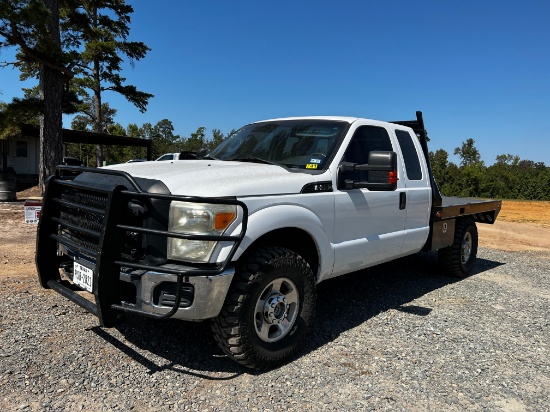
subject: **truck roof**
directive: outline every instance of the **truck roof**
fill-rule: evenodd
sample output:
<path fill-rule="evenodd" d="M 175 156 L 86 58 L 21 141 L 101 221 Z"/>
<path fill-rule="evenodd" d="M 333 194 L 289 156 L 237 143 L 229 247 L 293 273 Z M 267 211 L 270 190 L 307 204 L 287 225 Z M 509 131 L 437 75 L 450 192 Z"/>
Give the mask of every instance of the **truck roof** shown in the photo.
<path fill-rule="evenodd" d="M 359 120 L 363 121 L 367 121 L 375 123 L 394 124 L 394 122 L 386 121 L 382 121 L 374 119 L 356 117 L 338 116 L 299 116 L 297 117 L 289 117 L 268 119 L 260 121 L 253 122 L 253 123 L 258 123 L 274 121 L 293 120 L 319 120 L 338 121 L 342 121 L 347 122 L 351 124 Z M 409 125 L 405 127 L 410 127 Z"/>
<path fill-rule="evenodd" d="M 295 117 L 288 117 L 268 119 L 259 121 L 253 123 L 258 123 L 268 121 L 292 120 L 332 120 L 352 122 L 359 119 L 355 117 L 335 116 L 297 116 Z"/>

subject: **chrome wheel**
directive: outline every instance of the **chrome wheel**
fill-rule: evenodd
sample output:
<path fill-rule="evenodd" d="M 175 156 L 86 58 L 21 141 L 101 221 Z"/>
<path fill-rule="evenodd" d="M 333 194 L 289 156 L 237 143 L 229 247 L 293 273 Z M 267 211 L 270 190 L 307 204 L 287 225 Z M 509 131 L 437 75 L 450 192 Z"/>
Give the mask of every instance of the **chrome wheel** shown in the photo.
<path fill-rule="evenodd" d="M 268 284 L 261 294 L 255 306 L 254 318 L 255 328 L 257 335 L 262 341 L 271 343 L 276 342 L 285 337 L 292 328 L 297 318 L 299 306 L 299 294 L 296 286 L 289 278 L 277 278 Z"/>
<path fill-rule="evenodd" d="M 461 261 L 463 265 L 467 263 L 471 257 L 473 241 L 470 232 L 466 232 L 466 233 L 463 239 L 461 250 Z"/>

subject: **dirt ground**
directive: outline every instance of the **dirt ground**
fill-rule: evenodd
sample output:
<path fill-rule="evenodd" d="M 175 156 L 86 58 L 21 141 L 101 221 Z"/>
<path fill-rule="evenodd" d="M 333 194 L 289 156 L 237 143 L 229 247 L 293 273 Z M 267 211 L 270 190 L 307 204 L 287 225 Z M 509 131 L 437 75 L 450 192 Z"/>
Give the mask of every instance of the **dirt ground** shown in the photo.
<path fill-rule="evenodd" d="M 508 201 L 503 201 L 501 211 L 494 225 L 478 224 L 479 240 L 479 246 L 496 249 L 512 251 L 526 250 L 543 251 L 550 251 L 550 202 Z"/>
<path fill-rule="evenodd" d="M 494 225 L 478 224 L 479 238 L 480 247 L 512 251 L 524 250 L 543 251 L 550 251 L 550 202 L 503 201 L 501 213 Z M 34 258 L 35 247 L 36 225 L 24 223 L 23 201 L 15 203 L 0 203 L 0 276 L 4 277 L 19 276 L 36 276 Z M 18 198 L 23 199 L 24 192 L 19 192 Z M 27 196 L 35 196 L 34 192 L 28 192 Z"/>

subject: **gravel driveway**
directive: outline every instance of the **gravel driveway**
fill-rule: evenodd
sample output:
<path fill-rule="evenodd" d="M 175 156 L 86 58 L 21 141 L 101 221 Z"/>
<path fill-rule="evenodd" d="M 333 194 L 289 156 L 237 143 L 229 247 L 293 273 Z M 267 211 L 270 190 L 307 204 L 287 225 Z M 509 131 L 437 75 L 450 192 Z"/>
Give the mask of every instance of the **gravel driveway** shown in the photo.
<path fill-rule="evenodd" d="M 550 340 L 548 308 L 550 301 L 550 254 L 535 252 L 505 252 L 481 248 L 474 275 L 462 281 L 438 275 L 434 254 L 421 254 L 323 283 L 319 286 L 316 325 L 305 348 L 294 361 L 273 371 L 257 374 L 244 369 L 223 356 L 214 342 L 207 322 L 192 324 L 175 321 L 155 322 L 136 318 L 118 328 L 104 329 L 97 326 L 97 319 L 59 295 L 39 288 L 34 273 L 0 277 L 0 410 L 5 411 L 86 411 L 257 410 L 399 410 L 416 411 L 465 410 L 540 411 L 549 410 L 550 388 Z"/>

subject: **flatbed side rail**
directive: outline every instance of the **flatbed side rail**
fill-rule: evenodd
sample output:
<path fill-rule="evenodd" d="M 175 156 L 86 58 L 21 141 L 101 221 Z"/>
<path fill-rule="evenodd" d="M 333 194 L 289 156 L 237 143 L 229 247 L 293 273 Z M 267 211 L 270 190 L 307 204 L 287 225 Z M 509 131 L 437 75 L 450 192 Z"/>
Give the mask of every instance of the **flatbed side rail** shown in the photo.
<path fill-rule="evenodd" d="M 445 198 L 444 196 L 442 206 L 433 206 L 431 214 L 431 220 L 432 222 L 467 216 L 472 217 L 477 223 L 493 224 L 495 221 L 501 209 L 501 200 L 495 200 L 466 199 L 456 198 Z"/>
<path fill-rule="evenodd" d="M 244 203 L 234 198 L 213 198 L 154 193 L 145 192 L 136 180 L 126 172 L 81 167 L 59 166 L 58 175 L 50 177 L 47 185 L 37 235 L 36 263 L 40 282 L 44 288 L 51 288 L 97 316 L 102 326 L 113 326 L 118 323 L 122 311 L 160 319 L 172 317 L 177 311 L 182 298 L 182 283 L 193 276 L 217 276 L 225 271 L 244 237 L 247 229 L 248 209 Z M 226 236 L 189 234 L 149 228 L 127 222 L 128 204 L 136 200 L 169 202 L 174 201 L 235 205 L 241 218 L 240 231 L 236 236 Z M 165 267 L 130 258 L 122 252 L 127 234 L 193 240 L 221 241 L 233 243 L 225 260 L 216 264 L 199 264 L 191 266 Z M 118 290 L 119 275 L 123 268 L 176 275 L 176 293 L 174 305 L 167 314 L 155 314 L 138 309 L 132 304 L 121 301 Z M 58 244 L 76 251 L 95 263 L 94 267 L 93 294 L 95 298 L 95 306 L 75 292 L 71 283 L 62 280 L 59 271 L 63 259 L 58 250 Z M 102 188 L 61 177 L 62 171 L 92 173 L 112 175 L 123 178 L 126 184 L 118 184 L 111 188 Z"/>

